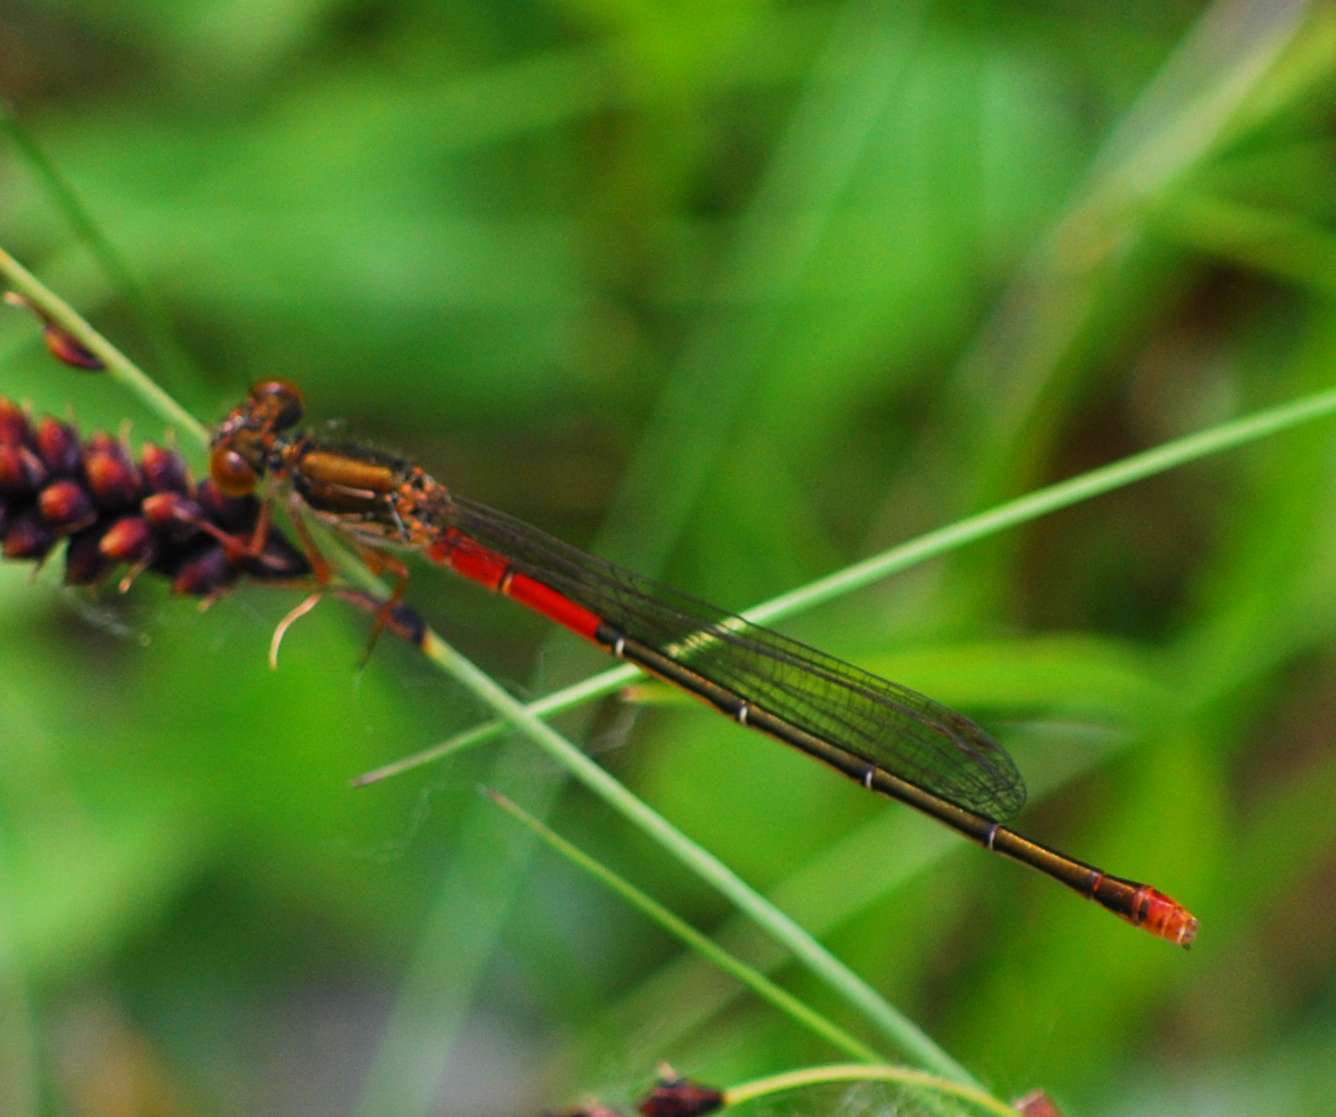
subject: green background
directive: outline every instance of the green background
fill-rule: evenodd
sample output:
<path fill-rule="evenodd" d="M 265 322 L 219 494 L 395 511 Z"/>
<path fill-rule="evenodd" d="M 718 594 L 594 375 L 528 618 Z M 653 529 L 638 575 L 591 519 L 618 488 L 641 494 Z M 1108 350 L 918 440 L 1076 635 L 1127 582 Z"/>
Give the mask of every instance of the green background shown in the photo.
<path fill-rule="evenodd" d="M 0 240 L 209 423 L 261 376 L 288 375 L 305 386 L 311 413 L 420 460 L 451 487 L 729 608 L 741 608 L 1031 488 L 1336 381 L 1336 193 L 1332 171 L 1336 23 L 1302 3 L 655 3 L 18 2 L 0 5 L 0 91 L 129 271 L 107 266 L 11 133 L 0 152 Z M 774 953 L 711 892 L 521 740 L 354 791 L 348 778 L 471 726 L 488 712 L 403 645 L 387 639 L 359 672 L 366 618 L 329 602 L 292 630 L 277 673 L 264 663 L 268 634 L 298 595 L 249 587 L 202 613 L 147 577 L 126 596 L 62 591 L 58 571 L 4 563 L 0 575 L 0 1110 L 7 1114 L 515 1114 L 641 1091 L 659 1059 L 720 1084 L 837 1057 L 548 852 L 534 851 L 475 789 L 493 783 L 530 808 L 555 797 L 554 827 L 751 960 Z M 790 911 L 1003 1098 L 1043 1086 L 1072 1114 L 1320 1112 L 1336 1087 L 1336 578 L 1336 429 L 1327 420 L 1156 478 L 955 553 L 785 624 L 784 630 L 971 713 L 1011 749 L 1033 788 L 1021 829 L 1179 897 L 1203 920 L 1199 943 L 1186 955 L 690 703 L 608 701 L 558 723 L 630 787 Z M 598 655 L 515 608 L 428 567 L 412 580 L 411 603 L 515 694 L 533 697 L 604 666 Z M 47 357 L 29 317 L 0 316 L 0 393 L 139 441 L 162 438 L 161 422 L 111 380 L 70 373 Z M 885 1112 L 893 1099 L 866 1088 L 790 1099 L 797 1112 Z M 780 981 L 858 1032 L 860 1022 L 801 971 L 780 964 Z"/>

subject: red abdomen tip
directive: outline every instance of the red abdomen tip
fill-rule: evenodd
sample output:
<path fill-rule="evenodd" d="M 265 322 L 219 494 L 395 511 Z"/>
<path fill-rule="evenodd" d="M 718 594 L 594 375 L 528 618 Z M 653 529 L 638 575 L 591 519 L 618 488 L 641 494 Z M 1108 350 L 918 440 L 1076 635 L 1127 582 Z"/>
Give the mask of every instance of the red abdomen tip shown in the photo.
<path fill-rule="evenodd" d="M 1178 945 L 1188 947 L 1194 939 L 1200 923 L 1185 907 L 1166 895 L 1148 886 L 1143 886 L 1144 892 L 1134 907 L 1140 917 L 1139 924 L 1152 933 Z"/>

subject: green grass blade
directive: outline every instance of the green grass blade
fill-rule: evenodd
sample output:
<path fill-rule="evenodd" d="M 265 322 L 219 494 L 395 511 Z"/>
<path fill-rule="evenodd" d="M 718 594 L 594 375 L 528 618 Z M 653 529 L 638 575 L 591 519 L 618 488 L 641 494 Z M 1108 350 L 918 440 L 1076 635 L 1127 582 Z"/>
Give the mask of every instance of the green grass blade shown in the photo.
<path fill-rule="evenodd" d="M 541 821 L 495 790 L 483 789 L 495 804 L 526 827 L 557 853 L 604 885 L 707 961 L 733 977 L 793 1020 L 836 1048 L 859 1060 L 874 1063 L 881 1059 L 877 1052 L 773 982 L 762 973 L 728 952 L 653 898 L 561 836 Z"/>

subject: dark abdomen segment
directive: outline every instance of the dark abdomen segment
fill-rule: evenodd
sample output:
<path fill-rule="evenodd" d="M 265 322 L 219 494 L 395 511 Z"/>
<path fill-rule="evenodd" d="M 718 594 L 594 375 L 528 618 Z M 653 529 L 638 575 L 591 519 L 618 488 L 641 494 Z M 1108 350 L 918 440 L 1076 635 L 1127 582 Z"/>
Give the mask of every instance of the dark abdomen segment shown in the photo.
<path fill-rule="evenodd" d="M 1178 903 L 1149 886 L 1110 875 L 909 782 L 842 747 L 801 729 L 642 643 L 623 635 L 613 625 L 601 624 L 593 637 L 619 657 L 635 663 L 650 673 L 698 697 L 738 723 L 756 729 L 828 765 L 867 788 L 904 803 L 946 824 L 985 848 L 1031 866 L 1132 923 L 1185 947 L 1194 937 L 1198 922 Z"/>

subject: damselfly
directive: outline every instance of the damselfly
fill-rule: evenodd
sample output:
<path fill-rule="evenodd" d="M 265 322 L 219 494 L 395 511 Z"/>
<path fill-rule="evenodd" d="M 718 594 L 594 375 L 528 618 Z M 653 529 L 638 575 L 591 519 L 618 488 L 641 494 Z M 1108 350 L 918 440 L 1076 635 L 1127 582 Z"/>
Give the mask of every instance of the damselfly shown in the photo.
<path fill-rule="evenodd" d="M 453 493 L 417 464 L 355 445 L 322 441 L 296 429 L 305 409 L 301 391 L 287 380 L 261 381 L 215 430 L 210 469 L 218 489 L 231 496 L 250 495 L 267 475 L 287 494 L 300 533 L 302 514 L 311 514 L 354 543 L 369 566 L 395 574 L 399 582 L 383 617 L 401 598 L 409 571 L 385 549 L 409 550 L 540 613 L 584 639 L 701 699 L 742 726 L 756 729 L 834 768 L 869 789 L 910 805 L 991 850 L 1038 869 L 1137 926 L 1186 947 L 1194 937 L 1199 923 L 1182 905 L 1148 885 L 1119 878 L 1026 837 L 1004 825 L 1025 803 L 1025 783 L 1009 755 L 971 720 L 923 695 L 678 591 L 571 547 L 502 512 Z M 328 567 L 307 538 L 310 563 L 318 578 L 328 581 Z M 251 548 L 263 545 L 263 516 Z"/>

